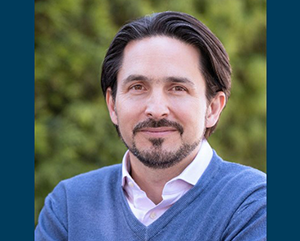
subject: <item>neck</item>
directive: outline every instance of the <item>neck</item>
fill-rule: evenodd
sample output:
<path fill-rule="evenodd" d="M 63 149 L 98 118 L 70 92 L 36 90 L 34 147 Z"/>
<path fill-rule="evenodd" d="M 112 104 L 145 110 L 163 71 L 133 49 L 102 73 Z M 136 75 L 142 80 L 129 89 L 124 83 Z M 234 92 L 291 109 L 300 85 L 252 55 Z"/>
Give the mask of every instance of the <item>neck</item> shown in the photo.
<path fill-rule="evenodd" d="M 139 186 L 147 195 L 147 196 L 153 203 L 157 204 L 162 201 L 162 195 L 163 189 L 166 183 L 172 179 L 180 174 L 193 160 L 197 154 L 200 148 L 196 148 L 191 154 L 181 161 L 175 165 L 171 167 L 163 169 L 157 169 L 151 168 L 146 166 L 142 163 L 130 152 L 129 152 L 131 168 L 131 176 Z"/>

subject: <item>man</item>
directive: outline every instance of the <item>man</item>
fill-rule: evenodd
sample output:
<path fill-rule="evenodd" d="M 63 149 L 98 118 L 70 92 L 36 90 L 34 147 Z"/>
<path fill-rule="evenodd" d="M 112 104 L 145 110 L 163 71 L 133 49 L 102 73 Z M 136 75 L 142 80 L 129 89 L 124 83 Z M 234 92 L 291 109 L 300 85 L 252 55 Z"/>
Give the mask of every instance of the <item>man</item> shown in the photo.
<path fill-rule="evenodd" d="M 190 15 L 174 12 L 163 12 L 142 18 L 125 25 L 117 34 L 109 48 L 103 64 L 101 82 L 111 119 L 128 150 L 124 156 L 122 164 L 102 168 L 61 182 L 46 199 L 36 230 L 36 240 L 131 240 L 189 240 L 227 240 L 266 240 L 266 178 L 264 173 L 254 169 L 222 160 L 210 146 L 206 140 L 214 130 L 229 97 L 231 84 L 231 69 L 226 51 L 220 42 L 207 27 Z"/>

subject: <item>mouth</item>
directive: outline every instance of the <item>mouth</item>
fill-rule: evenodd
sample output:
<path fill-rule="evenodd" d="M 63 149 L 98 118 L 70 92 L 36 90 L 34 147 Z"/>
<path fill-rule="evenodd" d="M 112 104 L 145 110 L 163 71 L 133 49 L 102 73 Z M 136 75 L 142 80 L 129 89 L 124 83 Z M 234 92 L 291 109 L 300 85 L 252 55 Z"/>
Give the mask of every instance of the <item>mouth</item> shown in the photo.
<path fill-rule="evenodd" d="M 148 136 L 151 138 L 162 138 L 166 137 L 171 134 L 178 132 L 177 129 L 170 127 L 158 127 L 154 128 L 146 127 L 148 128 L 143 128 L 138 131 L 139 132 Z"/>
<path fill-rule="evenodd" d="M 138 132 L 143 133 L 152 137 L 157 138 L 164 137 L 175 132 L 178 132 L 181 136 L 183 133 L 183 128 L 179 123 L 172 121 L 164 119 L 162 119 L 158 121 L 156 121 L 152 119 L 149 119 L 139 123 L 134 127 L 133 132 L 133 137 Z"/>

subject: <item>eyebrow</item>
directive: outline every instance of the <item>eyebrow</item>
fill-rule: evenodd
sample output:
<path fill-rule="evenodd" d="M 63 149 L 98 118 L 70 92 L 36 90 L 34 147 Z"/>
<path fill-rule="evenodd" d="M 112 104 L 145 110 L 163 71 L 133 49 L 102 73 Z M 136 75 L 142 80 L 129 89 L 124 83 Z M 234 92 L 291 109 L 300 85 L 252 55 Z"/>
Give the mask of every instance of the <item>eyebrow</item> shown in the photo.
<path fill-rule="evenodd" d="M 193 87 L 195 86 L 194 82 L 193 82 L 187 78 L 183 77 L 174 76 L 170 76 L 162 79 L 164 80 L 162 81 L 173 83 L 184 83 L 188 84 Z M 149 82 L 154 80 L 153 78 L 149 78 L 149 77 L 142 75 L 130 75 L 122 81 L 122 85 L 125 85 L 131 82 L 136 81 L 144 81 Z"/>
<path fill-rule="evenodd" d="M 123 85 L 125 85 L 131 82 L 136 81 L 149 81 L 151 80 L 147 77 L 142 75 L 129 75 L 127 78 L 123 79 L 122 84 Z"/>
<path fill-rule="evenodd" d="M 168 77 L 165 79 L 167 82 L 178 83 L 185 83 L 190 85 L 194 87 L 195 86 L 194 82 L 193 82 L 187 78 L 183 77 L 182 77 L 170 76 L 172 77 Z"/>

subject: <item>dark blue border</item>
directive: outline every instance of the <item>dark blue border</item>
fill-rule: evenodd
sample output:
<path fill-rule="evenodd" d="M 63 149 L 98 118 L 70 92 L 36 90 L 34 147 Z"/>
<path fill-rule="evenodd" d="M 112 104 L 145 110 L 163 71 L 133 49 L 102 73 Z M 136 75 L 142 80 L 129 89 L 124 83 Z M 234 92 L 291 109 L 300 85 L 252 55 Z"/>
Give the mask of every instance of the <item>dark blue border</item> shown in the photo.
<path fill-rule="evenodd" d="M 1 81 L 0 93 L 1 109 L 1 158 L 1 173 L 0 177 L 1 189 L 1 201 L 0 205 L 2 212 L 1 237 L 5 240 L 33 240 L 34 218 L 34 1 L 23 1 L 1 1 L 0 8 L 1 36 L 1 73 L 0 77 Z"/>
<path fill-rule="evenodd" d="M 2 1 L 0 5 L 1 37 L 1 86 L 0 90 L 1 110 L 1 173 L 0 178 L 2 195 L 1 199 L 2 217 L 2 236 L 12 240 L 33 240 L 34 218 L 34 114 L 34 1 Z M 298 119 L 299 105 L 299 55 L 300 57 L 299 46 L 300 41 L 298 23 L 300 22 L 298 8 L 293 1 L 267 1 L 267 123 L 267 162 L 268 184 L 268 240 L 295 240 L 298 236 L 300 210 L 299 185 L 300 159 L 297 152 L 299 148 L 299 123 Z"/>
<path fill-rule="evenodd" d="M 293 1 L 268 1 L 267 4 L 267 162 L 268 184 L 268 240 L 295 240 L 299 239 L 299 235 L 300 197 L 299 193 L 300 187 L 300 158 L 298 152 L 300 150 L 299 131 L 299 89 L 300 77 L 299 73 L 300 67 L 300 57 L 299 45 L 300 41 L 299 32 L 299 13 L 297 4 Z"/>

